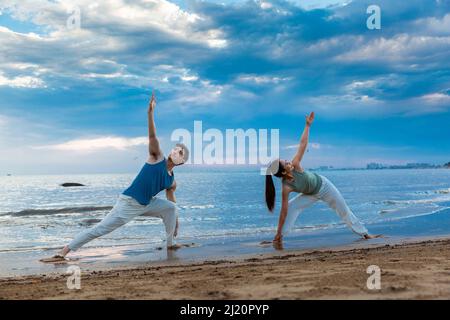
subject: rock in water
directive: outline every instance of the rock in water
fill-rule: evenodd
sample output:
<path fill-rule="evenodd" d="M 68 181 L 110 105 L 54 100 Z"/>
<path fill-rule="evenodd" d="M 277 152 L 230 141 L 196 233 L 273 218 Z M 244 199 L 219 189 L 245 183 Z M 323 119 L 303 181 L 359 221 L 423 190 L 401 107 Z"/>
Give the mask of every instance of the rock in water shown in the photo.
<path fill-rule="evenodd" d="M 64 183 L 60 185 L 63 187 L 73 187 L 82 186 L 86 186 L 80 183 L 74 183 L 70 182 L 68 183 Z"/>

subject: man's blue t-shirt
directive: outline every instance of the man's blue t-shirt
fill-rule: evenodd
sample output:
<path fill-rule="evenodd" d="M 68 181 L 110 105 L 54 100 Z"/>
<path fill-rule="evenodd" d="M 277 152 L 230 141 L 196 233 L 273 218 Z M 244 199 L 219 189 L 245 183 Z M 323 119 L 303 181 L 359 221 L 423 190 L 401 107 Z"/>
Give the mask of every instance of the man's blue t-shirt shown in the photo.
<path fill-rule="evenodd" d="M 132 183 L 123 193 L 123 194 L 133 198 L 142 205 L 148 205 L 153 197 L 161 191 L 169 188 L 172 186 L 174 179 L 174 175 L 169 175 L 167 168 L 167 161 L 165 157 L 162 161 L 152 164 L 146 162 Z"/>

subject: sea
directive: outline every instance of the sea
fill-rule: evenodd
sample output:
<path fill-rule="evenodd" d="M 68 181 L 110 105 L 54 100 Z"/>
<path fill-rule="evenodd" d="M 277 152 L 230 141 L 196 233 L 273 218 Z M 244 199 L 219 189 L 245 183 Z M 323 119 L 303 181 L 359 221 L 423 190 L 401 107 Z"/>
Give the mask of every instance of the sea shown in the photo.
<path fill-rule="evenodd" d="M 175 169 L 176 191 L 180 227 L 178 241 L 192 246 L 168 253 L 165 249 L 165 232 L 161 219 L 140 217 L 111 233 L 89 243 L 73 255 L 73 262 L 89 269 L 148 263 L 162 263 L 266 253 L 276 250 L 271 246 L 259 243 L 273 239 L 276 230 L 280 205 L 280 183 L 276 180 L 277 202 L 274 213 L 269 213 L 264 202 L 264 179 L 258 167 L 222 166 L 186 166 Z M 40 263 L 39 259 L 53 254 L 80 232 L 95 225 L 108 213 L 120 194 L 134 178 L 135 174 L 30 175 L 0 177 L 0 276 L 45 273 L 51 271 L 64 272 L 66 266 L 51 266 Z M 385 235 L 384 240 L 369 240 L 375 243 L 389 239 L 414 239 L 445 236 L 450 235 L 450 169 L 385 169 L 381 170 L 336 170 L 316 171 L 332 181 L 341 192 L 350 208 L 372 233 Z M 286 250 L 322 248 L 361 243 L 361 239 L 344 225 L 336 213 L 320 202 L 300 214 L 293 231 L 284 240 Z M 84 184 L 80 187 L 61 187 L 66 181 Z M 162 191 L 157 197 L 166 198 Z"/>

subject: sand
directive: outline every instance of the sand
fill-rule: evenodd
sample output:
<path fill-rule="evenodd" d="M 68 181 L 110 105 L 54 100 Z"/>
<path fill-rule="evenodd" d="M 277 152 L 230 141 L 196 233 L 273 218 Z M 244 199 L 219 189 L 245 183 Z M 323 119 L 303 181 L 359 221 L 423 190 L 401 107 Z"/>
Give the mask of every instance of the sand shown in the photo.
<path fill-rule="evenodd" d="M 418 242 L 362 248 L 345 248 L 304 252 L 294 251 L 266 254 L 243 258 L 167 265 L 144 265 L 137 268 L 114 270 L 93 271 L 81 274 L 81 290 L 68 290 L 66 283 L 68 275 L 54 274 L 35 276 L 25 276 L 0 279 L 0 299 L 450 299 L 450 239 L 438 239 Z M 369 265 L 378 265 L 381 270 L 381 290 L 368 290 L 366 283 L 369 276 L 366 272 Z"/>

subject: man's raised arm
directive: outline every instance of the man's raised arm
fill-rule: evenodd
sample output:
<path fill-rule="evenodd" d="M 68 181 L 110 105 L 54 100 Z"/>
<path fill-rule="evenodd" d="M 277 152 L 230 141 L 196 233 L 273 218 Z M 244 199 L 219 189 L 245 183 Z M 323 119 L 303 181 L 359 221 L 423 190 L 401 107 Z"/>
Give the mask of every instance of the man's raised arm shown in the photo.
<path fill-rule="evenodd" d="M 149 141 L 149 152 L 151 159 L 152 157 L 154 161 L 157 161 L 161 155 L 161 151 L 160 149 L 159 142 L 156 136 L 156 128 L 154 120 L 154 111 L 156 104 L 156 100 L 154 95 L 152 92 L 152 96 L 149 104 L 148 113 L 148 119 Z"/>

